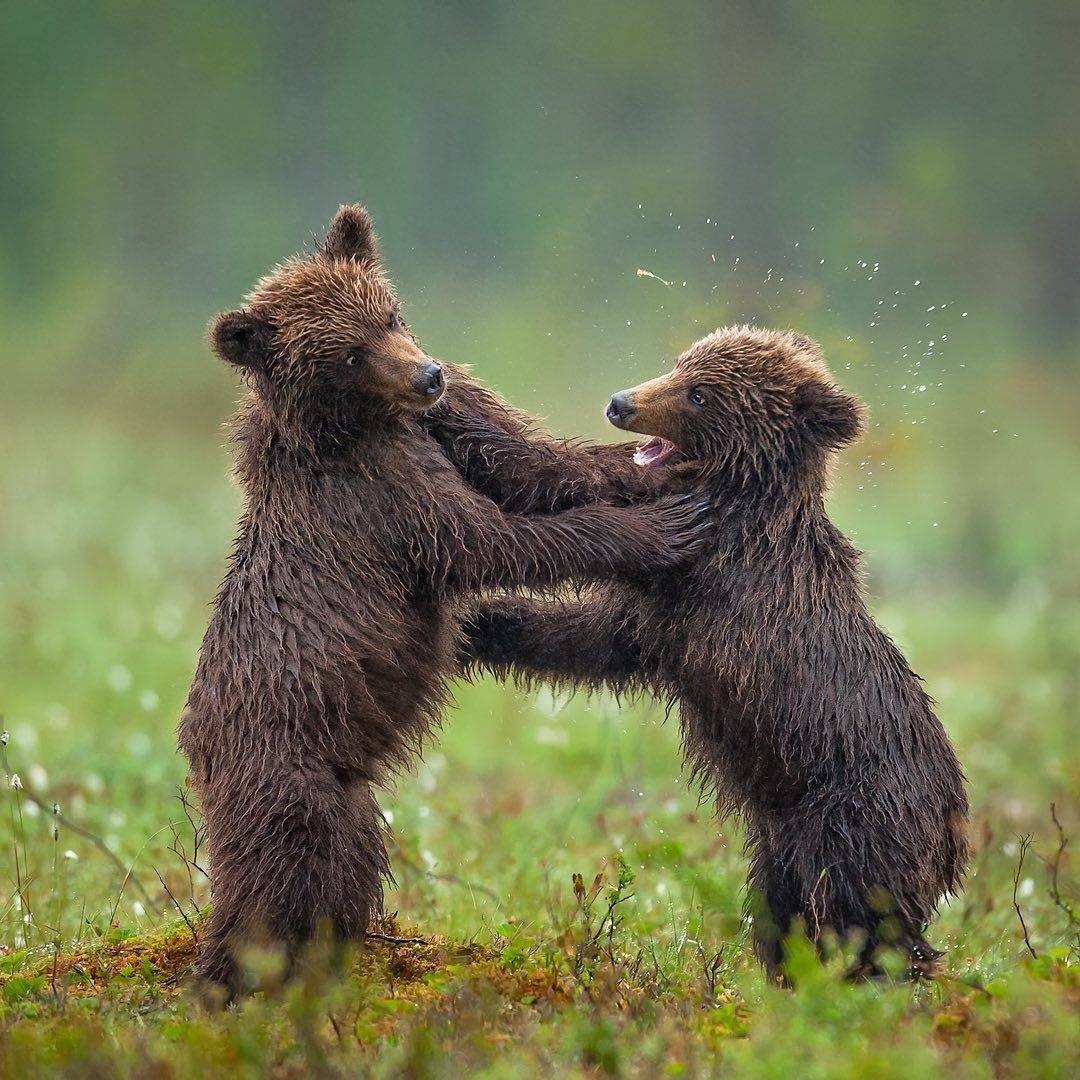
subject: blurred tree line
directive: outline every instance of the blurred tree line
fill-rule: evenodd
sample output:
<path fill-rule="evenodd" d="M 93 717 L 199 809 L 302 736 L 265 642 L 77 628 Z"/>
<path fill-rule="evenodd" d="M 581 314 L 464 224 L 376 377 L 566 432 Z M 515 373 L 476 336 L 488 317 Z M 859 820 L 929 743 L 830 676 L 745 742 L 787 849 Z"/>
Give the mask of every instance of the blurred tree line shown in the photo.
<path fill-rule="evenodd" d="M 599 410 L 611 391 L 660 369 L 675 350 L 724 321 L 800 326 L 823 340 L 834 371 L 869 400 L 875 425 L 866 444 L 844 458 L 857 482 L 840 486 L 850 523 L 896 572 L 923 579 L 927 552 L 955 573 L 994 581 L 1051 559 L 1080 532 L 1076 414 L 1080 341 L 1080 6 L 1071 0 L 969 3 L 740 0 L 725 3 L 550 0 L 534 4 L 479 2 L 303 3 L 292 0 L 175 4 L 49 0 L 5 6 L 0 14 L 0 203 L 0 314 L 7 332 L 0 365 L 9 402 L 25 397 L 31 416 L 89 412 L 140 437 L 168 425 L 206 446 L 236 390 L 233 376 L 211 361 L 201 337 L 210 314 L 237 303 L 256 275 L 312 238 L 343 200 L 369 204 L 413 326 L 437 355 L 470 362 L 513 399 L 569 430 L 610 437 Z"/>
<path fill-rule="evenodd" d="M 146 4 L 120 0 L 95 4 L 47 1 L 6 6 L 0 22 L 4 75 L 0 184 L 5 226 L 0 271 L 5 299 L 16 305 L 57 302 L 71 282 L 87 276 L 159 301 L 159 308 L 186 301 L 212 309 L 284 250 L 282 238 L 305 237 L 343 200 L 362 196 L 376 208 L 383 231 L 429 267 L 440 262 L 472 277 L 523 271 L 553 256 L 585 273 L 601 272 L 625 223 L 612 209 L 644 204 L 687 217 L 709 212 L 767 251 L 813 224 L 832 249 L 887 253 L 892 264 L 954 284 L 1060 343 L 1076 336 L 1080 271 L 1079 5 L 1069 2 L 893 3 L 775 0 L 505 4 L 480 2 Z"/>

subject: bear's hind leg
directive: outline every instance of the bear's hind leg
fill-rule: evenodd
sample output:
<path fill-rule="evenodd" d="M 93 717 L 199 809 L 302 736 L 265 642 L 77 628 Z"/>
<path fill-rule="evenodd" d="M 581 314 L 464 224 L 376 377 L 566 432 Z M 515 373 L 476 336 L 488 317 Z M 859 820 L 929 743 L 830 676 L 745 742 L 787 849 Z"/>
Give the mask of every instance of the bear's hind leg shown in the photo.
<path fill-rule="evenodd" d="M 382 880 L 389 874 L 382 819 L 369 784 L 350 780 L 328 765 L 308 762 L 293 765 L 279 762 L 259 769 L 259 776 L 246 775 L 244 784 L 230 785 L 230 797 L 224 796 L 224 777 L 215 774 L 215 792 L 204 801 L 212 866 L 212 908 L 205 940 L 201 943 L 195 971 L 199 981 L 223 987 L 230 998 L 243 988 L 243 950 L 263 943 L 285 950 L 284 961 L 291 966 L 303 946 L 325 925 L 337 939 L 362 939 L 372 917 L 382 910 Z M 244 791 L 247 797 L 241 802 L 231 791 Z"/>
<path fill-rule="evenodd" d="M 912 977 L 931 974 L 939 954 L 921 936 L 931 911 L 914 884 L 918 879 L 918 867 L 905 857 L 902 845 L 877 824 L 885 817 L 850 811 L 852 799 L 823 800 L 776 817 L 750 834 L 751 865 L 749 883 L 755 914 L 755 948 L 769 974 L 783 973 L 783 941 L 799 919 L 807 936 L 819 946 L 829 932 L 842 941 L 856 941 L 860 949 L 852 975 L 874 976 L 885 972 L 880 949 L 894 949 L 907 956 Z"/>

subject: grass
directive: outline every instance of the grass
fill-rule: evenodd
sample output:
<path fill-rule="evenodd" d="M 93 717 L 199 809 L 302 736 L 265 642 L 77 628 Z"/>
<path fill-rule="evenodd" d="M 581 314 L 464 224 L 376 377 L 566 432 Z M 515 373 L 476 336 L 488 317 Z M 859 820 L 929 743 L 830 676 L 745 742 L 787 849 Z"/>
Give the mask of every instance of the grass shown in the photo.
<path fill-rule="evenodd" d="M 276 985 L 274 956 L 251 957 L 267 988 L 239 1009 L 207 1014 L 183 985 L 208 893 L 173 733 L 238 505 L 210 421 L 26 415 L 0 431 L 5 470 L 0 516 L 5 572 L 0 591 L 6 790 L 0 792 L 0 933 L 0 1076 L 440 1075 L 1065 1076 L 1077 1075 L 1078 952 L 1074 847 L 1080 762 L 1074 728 L 1080 702 L 1080 596 L 1065 570 L 1033 558 L 992 588 L 966 574 L 923 573 L 902 558 L 903 521 L 919 512 L 916 500 L 871 515 L 865 505 L 839 500 L 838 511 L 870 547 L 876 610 L 928 683 L 972 781 L 975 855 L 967 890 L 946 905 L 928 937 L 947 951 L 942 979 L 929 984 L 845 984 L 840 956 L 825 966 L 800 953 L 795 993 L 769 987 L 751 959 L 740 914 L 745 867 L 738 828 L 717 822 L 680 775 L 676 729 L 647 703 L 621 708 L 607 699 L 559 701 L 486 683 L 460 687 L 442 739 L 383 802 L 394 831 L 391 935 L 420 941 L 374 941 L 340 968 L 316 953 L 293 985 Z M 962 536 L 937 566 L 965 559 Z M 892 548 L 874 541 L 892 527 Z"/>

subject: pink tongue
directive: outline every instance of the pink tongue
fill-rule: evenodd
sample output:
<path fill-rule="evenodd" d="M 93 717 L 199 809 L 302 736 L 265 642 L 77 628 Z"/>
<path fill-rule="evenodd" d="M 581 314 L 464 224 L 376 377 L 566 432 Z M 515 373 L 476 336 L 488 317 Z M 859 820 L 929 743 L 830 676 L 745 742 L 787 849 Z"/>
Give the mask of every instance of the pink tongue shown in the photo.
<path fill-rule="evenodd" d="M 656 464 L 663 460 L 676 449 L 675 445 L 660 437 L 653 437 L 640 445 L 634 456 L 634 462 L 640 466 L 647 466 Z"/>

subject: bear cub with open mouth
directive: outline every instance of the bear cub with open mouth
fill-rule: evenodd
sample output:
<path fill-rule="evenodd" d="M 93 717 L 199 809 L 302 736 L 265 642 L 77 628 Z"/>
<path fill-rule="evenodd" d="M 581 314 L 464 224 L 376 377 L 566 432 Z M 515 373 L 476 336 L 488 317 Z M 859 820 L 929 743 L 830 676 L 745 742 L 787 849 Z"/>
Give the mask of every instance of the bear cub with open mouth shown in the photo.
<path fill-rule="evenodd" d="M 860 940 L 860 970 L 873 973 L 878 946 L 894 946 L 908 955 L 913 973 L 928 972 L 939 954 L 922 937 L 941 896 L 960 887 L 967 854 L 965 831 L 968 809 L 961 766 L 916 674 L 866 609 L 856 549 L 829 519 L 824 504 L 829 468 L 838 450 L 861 434 L 863 406 L 835 385 L 814 342 L 794 333 L 733 326 L 704 337 L 678 358 L 671 373 L 613 396 L 606 413 L 616 427 L 650 436 L 636 452 L 639 465 L 669 470 L 669 485 L 707 498 L 716 529 L 706 551 L 689 566 L 595 588 L 582 599 L 490 598 L 470 618 L 467 662 L 504 676 L 634 692 L 644 689 L 679 703 L 684 746 L 690 770 L 715 794 L 721 811 L 738 811 L 747 826 L 755 947 L 769 972 L 782 971 L 782 942 L 798 919 L 815 941 L 828 932 Z"/>

